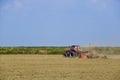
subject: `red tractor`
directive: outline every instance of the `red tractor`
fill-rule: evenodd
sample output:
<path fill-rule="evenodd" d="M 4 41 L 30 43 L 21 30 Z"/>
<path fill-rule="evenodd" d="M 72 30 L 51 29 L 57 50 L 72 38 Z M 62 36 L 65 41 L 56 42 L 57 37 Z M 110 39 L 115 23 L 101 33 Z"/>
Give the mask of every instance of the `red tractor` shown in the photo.
<path fill-rule="evenodd" d="M 83 51 L 81 50 L 79 45 L 73 45 L 65 51 L 64 56 L 67 57 L 73 57 L 86 58 L 90 59 L 95 58 L 107 58 L 107 56 L 99 56 L 99 55 L 92 52 L 91 50 L 87 51 Z"/>
<path fill-rule="evenodd" d="M 80 47 L 79 49 L 79 45 L 73 45 L 69 48 L 68 48 L 64 54 L 65 57 L 73 57 L 78 56 L 81 52 Z"/>

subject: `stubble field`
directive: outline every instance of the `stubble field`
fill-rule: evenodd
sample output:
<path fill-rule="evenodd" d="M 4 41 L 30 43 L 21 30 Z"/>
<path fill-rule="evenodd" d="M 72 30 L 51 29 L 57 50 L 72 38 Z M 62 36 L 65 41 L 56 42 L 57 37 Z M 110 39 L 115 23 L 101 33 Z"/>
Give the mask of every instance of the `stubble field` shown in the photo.
<path fill-rule="evenodd" d="M 116 58 L 102 59 L 88 59 L 70 58 L 65 58 L 61 55 L 0 55 L 0 80 L 120 80 L 120 58 Z"/>

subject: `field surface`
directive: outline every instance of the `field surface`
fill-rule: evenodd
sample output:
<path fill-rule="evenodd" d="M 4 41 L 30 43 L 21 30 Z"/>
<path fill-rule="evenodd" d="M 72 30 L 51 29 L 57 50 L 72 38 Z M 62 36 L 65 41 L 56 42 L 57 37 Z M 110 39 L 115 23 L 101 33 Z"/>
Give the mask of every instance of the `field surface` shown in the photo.
<path fill-rule="evenodd" d="M 63 56 L 59 55 L 0 55 L 0 80 L 120 80 L 120 58 L 114 56 L 114 58 L 104 59 L 88 59 L 70 58 L 64 58 Z M 111 55 L 110 57 L 112 57 Z"/>

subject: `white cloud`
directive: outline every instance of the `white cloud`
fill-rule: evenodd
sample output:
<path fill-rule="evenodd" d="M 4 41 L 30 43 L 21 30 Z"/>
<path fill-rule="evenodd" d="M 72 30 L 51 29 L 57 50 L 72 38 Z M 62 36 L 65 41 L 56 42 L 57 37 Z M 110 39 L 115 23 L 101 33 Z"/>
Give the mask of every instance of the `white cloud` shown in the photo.
<path fill-rule="evenodd" d="M 22 8 L 23 6 L 22 2 L 19 1 L 21 0 L 14 0 L 13 4 L 14 6 L 14 7 L 18 8 Z"/>
<path fill-rule="evenodd" d="M 10 9 L 15 8 L 19 9 L 23 7 L 23 5 L 21 1 L 19 0 L 11 0 L 11 2 L 8 2 L 4 3 L 1 7 L 0 5 L 0 10 L 1 12 L 8 11 Z"/>
<path fill-rule="evenodd" d="M 31 10 L 31 8 L 24 5 L 22 1 L 20 0 L 12 0 L 9 2 L 7 2 L 1 5 L 0 8 L 0 13 L 4 14 L 9 12 L 12 11 L 16 13 L 17 11 L 20 15 L 24 16 L 27 16 L 28 14 Z"/>
<path fill-rule="evenodd" d="M 89 1 L 92 5 L 98 9 L 104 9 L 109 8 L 109 7 L 111 0 L 89 0 Z"/>
<path fill-rule="evenodd" d="M 105 10 L 108 6 L 106 3 L 103 3 L 102 6 Z"/>
<path fill-rule="evenodd" d="M 4 5 L 0 7 L 0 11 L 3 11 L 1 12 L 6 11 L 10 8 L 11 5 L 7 4 L 5 5 Z"/>
<path fill-rule="evenodd" d="M 91 0 L 92 3 L 97 3 L 98 0 Z"/>
<path fill-rule="evenodd" d="M 54 7 L 67 8 L 74 6 L 80 2 L 82 1 L 80 0 L 30 0 L 34 3 L 32 4 L 36 4 L 39 5 L 37 4 L 42 5 L 46 5 L 52 7 L 50 6 Z"/>

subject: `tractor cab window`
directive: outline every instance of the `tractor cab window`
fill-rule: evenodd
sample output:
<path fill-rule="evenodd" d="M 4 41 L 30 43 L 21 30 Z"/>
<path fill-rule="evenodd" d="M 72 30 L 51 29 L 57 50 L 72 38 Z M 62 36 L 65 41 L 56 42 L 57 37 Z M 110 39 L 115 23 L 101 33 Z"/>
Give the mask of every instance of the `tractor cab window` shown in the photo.
<path fill-rule="evenodd" d="M 73 44 L 71 47 L 71 50 L 75 50 L 75 46 Z"/>

